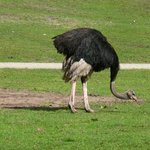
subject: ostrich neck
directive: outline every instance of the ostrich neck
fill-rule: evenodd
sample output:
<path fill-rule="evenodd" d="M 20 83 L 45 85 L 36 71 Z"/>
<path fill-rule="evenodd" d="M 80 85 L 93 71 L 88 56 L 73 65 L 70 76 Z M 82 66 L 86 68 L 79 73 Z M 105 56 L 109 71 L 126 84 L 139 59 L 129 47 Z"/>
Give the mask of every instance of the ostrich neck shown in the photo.
<path fill-rule="evenodd" d="M 118 98 L 123 99 L 127 99 L 125 100 L 129 99 L 128 94 L 127 96 L 127 92 L 123 93 L 117 93 L 116 90 L 115 85 L 115 81 L 114 81 L 110 83 L 110 87 L 112 94 Z"/>

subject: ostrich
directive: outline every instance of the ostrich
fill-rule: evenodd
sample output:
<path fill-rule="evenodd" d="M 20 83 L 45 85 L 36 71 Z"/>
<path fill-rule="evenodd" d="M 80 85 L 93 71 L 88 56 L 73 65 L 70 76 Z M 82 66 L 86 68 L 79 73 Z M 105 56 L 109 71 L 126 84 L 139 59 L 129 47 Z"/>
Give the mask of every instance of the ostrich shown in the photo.
<path fill-rule="evenodd" d="M 113 95 L 117 97 L 118 98 L 127 100 L 128 99 L 137 100 L 134 91 L 129 90 L 126 92 L 122 94 L 116 92 L 115 85 L 115 81 L 117 74 L 119 70 L 119 60 L 117 55 L 114 49 L 107 40 L 105 36 L 99 31 L 95 29 L 87 28 L 78 28 L 72 30 L 56 36 L 51 39 L 55 40 L 53 41 L 54 45 L 57 50 L 58 53 L 62 54 L 66 57 L 65 58 L 63 62 L 62 70 L 64 71 L 63 80 L 64 78 L 65 82 L 70 82 L 72 85 L 71 95 L 70 96 L 68 105 L 72 112 L 76 112 L 77 111 L 75 107 L 75 98 L 76 82 L 78 78 L 80 78 L 82 83 L 83 95 L 84 104 L 86 112 L 95 112 L 90 107 L 88 100 L 87 87 L 87 81 L 93 72 L 98 72 L 103 70 L 107 68 L 110 68 L 110 89 Z"/>

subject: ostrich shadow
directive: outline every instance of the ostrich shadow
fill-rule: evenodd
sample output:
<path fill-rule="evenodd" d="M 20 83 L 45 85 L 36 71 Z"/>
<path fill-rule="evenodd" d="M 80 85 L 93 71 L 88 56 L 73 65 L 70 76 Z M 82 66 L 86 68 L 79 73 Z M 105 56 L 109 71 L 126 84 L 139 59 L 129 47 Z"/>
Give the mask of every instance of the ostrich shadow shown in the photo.
<path fill-rule="evenodd" d="M 5 106 L 7 107 L 3 107 L 3 108 L 10 109 L 26 110 L 40 111 L 53 111 L 53 112 L 61 110 L 69 110 L 69 108 L 64 106 L 65 107 L 56 107 L 42 106 L 26 106 L 28 107 L 24 106 L 20 107 L 15 106 L 9 107 Z"/>
<path fill-rule="evenodd" d="M 7 107 L 7 106 L 2 108 L 6 109 L 4 108 L 9 109 L 20 110 L 24 110 L 39 111 L 45 111 L 54 112 L 64 110 L 68 112 L 71 112 L 69 108 L 70 107 L 64 106 L 58 107 L 52 106 L 54 107 L 50 106 L 52 107 L 48 106 L 13 106 L 9 107 L 11 106 Z M 126 113 L 126 111 L 117 110 L 101 109 L 99 109 L 95 110 L 97 109 L 93 110 L 96 111 L 93 113 L 101 113 L 99 112 L 104 113 Z M 80 111 L 85 111 L 85 109 L 80 107 L 75 108 Z"/>

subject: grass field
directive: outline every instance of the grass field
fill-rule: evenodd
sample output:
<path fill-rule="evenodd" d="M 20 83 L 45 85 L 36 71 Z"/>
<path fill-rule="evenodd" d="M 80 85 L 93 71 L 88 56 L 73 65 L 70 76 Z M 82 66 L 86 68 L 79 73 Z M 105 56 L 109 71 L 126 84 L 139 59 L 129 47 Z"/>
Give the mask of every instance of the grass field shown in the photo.
<path fill-rule="evenodd" d="M 62 60 L 62 56 L 58 55 L 52 44 L 51 37 L 73 28 L 82 27 L 89 27 L 98 29 L 104 33 L 108 39 L 112 44 L 116 50 L 120 58 L 121 62 L 134 62 L 138 63 L 150 61 L 150 53 L 149 49 L 150 47 L 149 42 L 150 30 L 149 25 L 150 27 L 150 2 L 147 0 L 128 0 L 124 1 L 110 0 L 105 1 L 101 0 L 86 0 L 88 1 L 80 0 L 64 0 L 60 2 L 59 0 L 43 0 L 45 1 L 37 0 L 0 0 L 0 40 L 1 44 L 0 49 L 0 61 L 7 61 L 42 62 L 57 62 Z"/>
<path fill-rule="evenodd" d="M 0 62 L 61 62 L 63 57 L 57 54 L 52 44 L 51 37 L 71 29 L 79 27 L 89 27 L 98 29 L 105 35 L 116 50 L 120 58 L 120 62 L 129 63 L 150 63 L 150 47 L 149 43 L 150 29 L 150 1 L 146 0 L 127 0 L 121 1 L 113 0 L 61 0 L 7 0 L 0 0 Z M 76 149 L 83 150 L 110 150 L 148 150 L 150 143 L 150 97 L 149 93 L 150 89 L 150 71 L 146 70 L 122 71 L 121 69 L 116 82 L 118 91 L 122 92 L 131 88 L 135 90 L 137 95 L 144 103 L 139 105 L 131 102 L 127 103 L 106 105 L 98 103 L 91 103 L 92 108 L 96 110 L 96 113 L 90 114 L 81 109 L 75 114 L 71 114 L 69 110 L 65 108 L 59 109 L 53 109 L 41 107 L 37 109 L 31 108 L 12 109 L 0 108 L 0 149 L 5 150 L 59 150 L 72 150 Z M 59 70 L 32 70 L 0 69 L 0 88 L 20 90 L 27 90 L 37 92 L 50 92 L 61 93 L 68 96 L 70 92 L 70 85 L 65 83 L 61 80 L 62 72 Z M 89 94 L 105 96 L 112 96 L 109 89 L 109 70 L 99 73 L 94 73 L 88 83 Z M 77 94 L 81 96 L 81 84 L 78 82 Z"/>
<path fill-rule="evenodd" d="M 71 114 L 69 110 L 65 108 L 55 109 L 50 109 L 42 107 L 37 109 L 32 108 L 10 109 L 0 109 L 0 146 L 2 150 L 15 149 L 28 149 L 26 150 L 35 149 L 53 149 L 58 150 L 69 149 L 94 149 L 111 149 L 118 150 L 137 149 L 142 150 L 149 149 L 150 139 L 149 127 L 150 121 L 149 116 L 150 112 L 149 93 L 149 70 L 138 70 L 136 71 L 121 71 L 118 76 L 117 83 L 117 87 L 120 92 L 124 91 L 129 88 L 134 89 L 140 99 L 144 100 L 144 103 L 139 105 L 134 103 L 127 103 L 106 105 L 98 103 L 91 103 L 92 108 L 97 112 L 93 114 L 85 113 L 85 111 L 79 109 L 77 114 Z M 39 92 L 40 91 L 48 91 L 59 92 L 68 95 L 70 92 L 70 85 L 65 83 L 61 80 L 62 72 L 59 70 L 25 70 L 3 69 L 0 72 L 0 88 L 7 88 L 21 90 L 27 89 L 33 91 Z M 88 87 L 89 93 L 103 96 L 108 95 L 110 96 L 109 83 L 109 71 L 104 71 L 93 75 L 89 81 Z M 78 85 L 77 94 L 81 95 L 81 84 Z"/>
<path fill-rule="evenodd" d="M 14 89 L 21 90 L 27 89 L 33 91 L 50 91 L 58 93 L 67 94 L 67 96 L 70 92 L 70 88 L 71 88 L 70 84 L 66 84 L 61 78 L 63 73 L 59 70 L 29 70 L 1 69 L 0 72 L 0 87 L 3 88 L 10 88 Z M 122 92 L 129 89 L 134 89 L 139 97 L 140 98 L 144 100 L 150 100 L 149 93 L 150 88 L 149 86 L 150 80 L 149 76 L 150 72 L 149 70 L 143 70 L 129 71 L 125 70 L 127 71 L 120 71 L 116 83 L 117 88 Z M 110 75 L 108 70 L 106 70 L 106 71 L 98 73 L 94 73 L 88 83 L 88 86 L 89 94 L 93 94 L 105 96 L 106 95 L 111 95 L 109 88 L 109 82 L 110 80 L 109 75 Z M 79 81 L 77 89 L 77 94 L 81 94 L 82 90 L 81 84 Z"/>
<path fill-rule="evenodd" d="M 144 150 L 149 149 L 150 141 L 150 131 L 149 133 L 150 125 L 150 108 L 149 110 L 150 105 L 148 102 L 147 104 L 140 106 L 133 104 L 115 104 L 105 108 L 101 110 L 99 105 L 93 105 L 92 107 L 98 111 L 93 114 L 86 113 L 80 110 L 79 113 L 73 115 L 67 110 L 59 110 L 55 111 L 40 109 L 5 109 L 1 109 L 0 114 L 0 118 L 1 122 L 0 127 L 0 145 L 1 149 L 5 150 L 12 149 L 18 150 L 22 149 L 27 150 L 32 150 L 34 149 L 39 150 L 43 149 L 47 150 L 51 149 L 60 150 L 68 150 L 72 149 L 87 150 L 91 149 L 94 150 L 104 150 L 108 149 L 117 150 Z"/>

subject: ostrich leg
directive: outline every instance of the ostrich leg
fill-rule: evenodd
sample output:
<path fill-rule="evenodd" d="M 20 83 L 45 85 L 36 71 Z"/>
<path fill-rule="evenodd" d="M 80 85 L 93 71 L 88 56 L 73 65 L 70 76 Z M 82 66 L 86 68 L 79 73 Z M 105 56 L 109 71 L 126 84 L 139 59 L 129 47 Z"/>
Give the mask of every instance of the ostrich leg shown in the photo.
<path fill-rule="evenodd" d="M 88 101 L 87 87 L 87 82 L 86 78 L 81 78 L 83 91 L 83 97 L 84 101 L 85 109 L 87 112 L 93 112 L 95 111 L 91 109 Z"/>
<path fill-rule="evenodd" d="M 72 82 L 72 86 L 71 93 L 69 103 L 68 105 L 71 110 L 71 112 L 75 113 L 77 110 L 76 110 L 74 105 L 75 103 L 75 97 L 76 85 L 76 81 L 74 81 Z"/>

